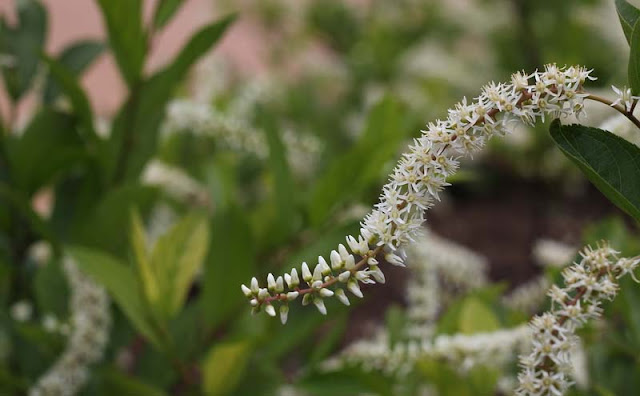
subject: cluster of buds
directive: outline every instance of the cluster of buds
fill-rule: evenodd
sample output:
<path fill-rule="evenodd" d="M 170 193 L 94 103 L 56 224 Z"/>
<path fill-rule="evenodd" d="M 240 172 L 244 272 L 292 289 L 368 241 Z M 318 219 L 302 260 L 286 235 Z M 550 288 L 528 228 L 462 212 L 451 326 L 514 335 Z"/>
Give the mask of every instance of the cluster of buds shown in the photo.
<path fill-rule="evenodd" d="M 564 270 L 563 275 L 565 286 L 562 288 L 556 285 L 552 286 L 548 293 L 552 301 L 551 310 L 533 318 L 530 324 L 532 332 L 532 350 L 530 354 L 520 357 L 521 371 L 518 376 L 519 384 L 517 395 L 563 395 L 574 382 L 571 378 L 572 364 L 570 351 L 579 343 L 575 331 L 588 321 L 601 316 L 603 300 L 611 300 L 616 296 L 619 287 L 617 280 L 628 273 L 637 281 L 633 273 L 640 262 L 640 257 L 630 258 L 619 258 L 617 252 L 604 243 L 596 249 L 587 247 L 580 252 L 581 257 L 580 261 Z"/>
<path fill-rule="evenodd" d="M 581 87 L 590 78 L 591 71 L 581 67 L 559 68 L 555 65 L 547 65 L 544 71 L 529 75 L 519 72 L 513 75 L 510 83 L 489 83 L 474 103 L 467 103 L 466 98 L 449 110 L 447 119 L 429 123 L 427 128 L 403 156 L 393 171 L 375 207 L 363 220 L 357 244 L 363 259 L 351 269 L 344 273 L 345 282 L 357 275 L 367 282 L 373 277 L 384 279 L 377 267 L 376 256 L 385 252 L 387 262 L 403 266 L 403 257 L 399 250 L 411 240 L 421 228 L 424 218 L 424 213 L 439 198 L 438 194 L 447 184 L 447 178 L 454 174 L 458 167 L 458 156 L 469 156 L 484 146 L 485 142 L 494 135 L 505 135 L 508 131 L 508 125 L 513 122 L 521 122 L 531 125 L 547 116 L 554 118 L 571 115 L 578 116 L 584 111 L 583 101 L 586 96 Z M 243 290 L 256 309 L 266 305 L 266 312 L 275 316 L 275 310 L 271 303 L 276 300 L 287 302 L 305 293 L 304 302 L 313 302 L 324 313 L 321 291 L 326 295 L 334 292 L 325 288 L 339 281 L 338 277 L 330 275 L 332 268 L 327 266 L 325 261 L 320 259 L 318 265 L 309 278 L 310 289 L 296 290 L 296 285 L 289 293 L 279 291 L 278 281 L 271 274 L 270 288 L 260 288 L 258 280 L 252 280 L 251 287 L 243 286 Z M 369 269 L 357 274 L 367 264 L 371 265 Z M 344 248 L 347 258 L 350 254 Z"/>
<path fill-rule="evenodd" d="M 70 308 L 71 314 L 71 333 L 68 340 L 66 349 L 54 364 L 34 385 L 29 391 L 29 396 L 63 395 L 64 396 L 76 394 L 88 380 L 89 374 L 89 366 L 101 359 L 108 341 L 111 318 L 109 310 L 109 299 L 105 290 L 81 273 L 74 261 L 69 258 L 65 258 L 64 271 L 70 286 L 71 294 Z"/>
<path fill-rule="evenodd" d="M 256 277 L 252 278 L 249 287 L 243 284 L 241 288 L 246 297 L 250 300 L 254 314 L 262 309 L 270 316 L 277 316 L 276 304 L 279 304 L 278 310 L 282 324 L 286 323 L 289 311 L 288 303 L 301 297 L 303 305 L 314 304 L 321 314 L 327 314 L 324 298 L 336 296 L 340 302 L 346 305 L 351 305 L 344 288 L 355 296 L 360 298 L 364 297 L 359 284 L 385 283 L 385 277 L 379 266 L 378 256 L 382 250 L 381 246 L 370 250 L 369 243 L 361 237 L 357 240 L 350 235 L 346 239 L 348 248 L 341 244 L 329 254 L 329 263 L 322 256 L 318 257 L 318 262 L 312 270 L 306 262 L 302 263 L 300 272 L 294 267 L 290 272 L 276 278 L 272 273 L 267 276 L 267 288 L 261 287 Z M 400 258 L 388 253 L 385 258 L 391 262 L 398 262 Z"/>

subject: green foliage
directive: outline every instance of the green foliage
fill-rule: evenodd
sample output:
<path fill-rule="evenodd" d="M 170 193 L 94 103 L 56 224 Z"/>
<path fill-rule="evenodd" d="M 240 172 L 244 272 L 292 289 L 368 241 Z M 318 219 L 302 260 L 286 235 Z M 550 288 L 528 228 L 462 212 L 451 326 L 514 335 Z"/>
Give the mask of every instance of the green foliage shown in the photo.
<path fill-rule="evenodd" d="M 148 38 L 142 27 L 142 0 L 98 0 L 97 2 L 101 9 L 104 23 L 107 28 L 110 47 L 114 55 L 122 76 L 130 89 L 138 88 L 143 70 Z"/>
<path fill-rule="evenodd" d="M 615 4 L 618 15 L 623 31 L 628 43 L 632 46 L 632 37 L 635 25 L 637 21 L 640 16 L 640 10 L 630 4 L 625 0 L 615 0 Z"/>
<path fill-rule="evenodd" d="M 577 125 L 562 125 L 558 119 L 552 123 L 550 130 L 553 139 L 564 154 L 574 162 L 597 188 L 615 204 L 640 222 L 640 148 L 623 139 L 603 130 Z"/>
<path fill-rule="evenodd" d="M 402 114 L 400 105 L 391 98 L 385 98 L 371 110 L 366 129 L 356 145 L 347 152 L 333 160 L 324 173 L 318 179 L 310 196 L 309 203 L 309 214 L 312 224 L 319 226 L 335 207 L 341 205 L 361 193 L 374 182 L 378 180 L 387 161 L 396 154 L 400 141 L 407 136 L 402 134 L 401 124 Z"/>
<path fill-rule="evenodd" d="M 47 30 L 47 18 L 45 10 L 38 0 L 25 0 L 15 2 L 17 8 L 18 24 L 14 27 L 9 26 L 4 17 L 0 17 L 0 52 L 13 57 L 16 63 L 1 67 L 4 80 L 4 84 L 11 99 L 16 102 L 23 96 L 30 87 L 38 68 L 40 54 L 44 45 L 45 37 Z"/>
<path fill-rule="evenodd" d="M 632 94 L 638 95 L 640 92 L 640 24 L 636 21 L 631 37 L 630 42 L 630 47 L 631 49 L 629 57 L 628 72 L 628 76 L 629 84 L 632 90 Z"/>
<path fill-rule="evenodd" d="M 153 24 L 155 28 L 163 28 L 167 22 L 169 22 L 174 15 L 180 8 L 183 4 L 185 0 L 159 0 L 153 19 Z"/>
<path fill-rule="evenodd" d="M 233 206 L 216 214 L 211 221 L 211 232 L 209 256 L 206 261 L 203 283 L 203 297 L 201 301 L 203 315 L 209 325 L 216 326 L 235 312 L 240 308 L 244 308 L 245 300 L 244 296 L 238 292 L 240 284 L 247 281 L 257 270 L 253 237 L 246 216 L 241 209 Z"/>
<path fill-rule="evenodd" d="M 69 70 L 76 78 L 86 70 L 105 50 L 105 46 L 102 42 L 90 40 L 79 41 L 66 47 L 57 58 L 57 62 L 63 67 Z M 59 85 L 52 76 L 48 76 L 43 93 L 43 101 L 48 104 L 53 103 L 61 93 L 61 89 Z"/>
<path fill-rule="evenodd" d="M 241 379 L 249 358 L 251 345 L 245 341 L 233 341 L 216 345 L 209 350 L 202 364 L 203 376 L 203 392 L 208 396 L 215 396 L 231 394 L 237 384 Z"/>

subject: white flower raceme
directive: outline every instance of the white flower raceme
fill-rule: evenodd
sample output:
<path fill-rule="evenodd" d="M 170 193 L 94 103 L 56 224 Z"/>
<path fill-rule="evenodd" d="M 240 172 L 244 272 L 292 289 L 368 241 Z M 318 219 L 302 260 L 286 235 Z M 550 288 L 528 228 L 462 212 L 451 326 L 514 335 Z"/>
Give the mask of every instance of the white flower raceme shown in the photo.
<path fill-rule="evenodd" d="M 209 194 L 204 186 L 181 169 L 156 159 L 154 159 L 147 164 L 141 176 L 142 183 L 153 186 L 157 186 L 161 188 L 170 196 L 175 199 L 188 202 L 202 206 L 210 206 L 210 200 Z"/>
<path fill-rule="evenodd" d="M 109 300 L 105 290 L 81 273 L 74 261 L 69 258 L 65 258 L 64 265 L 64 271 L 68 280 L 71 292 L 70 310 L 71 314 L 71 330 L 66 349 L 50 369 L 41 377 L 37 381 L 29 391 L 29 396 L 47 396 L 51 395 L 64 396 L 70 396 L 76 394 L 88 380 L 89 372 L 89 366 L 101 359 L 108 340 L 111 319 L 109 311 Z"/>
<path fill-rule="evenodd" d="M 548 293 L 552 301 L 551 310 L 533 318 L 530 324 L 532 335 L 532 353 L 520 357 L 521 371 L 518 376 L 519 384 L 517 395 L 563 395 L 573 383 L 571 375 L 573 364 L 570 351 L 574 349 L 579 340 L 574 332 L 588 321 L 601 316 L 603 300 L 611 300 L 616 296 L 618 289 L 617 279 L 629 273 L 635 280 L 633 272 L 640 262 L 640 257 L 630 258 L 619 258 L 618 253 L 605 243 L 595 249 L 587 247 L 582 250 L 580 261 L 562 271 L 565 287 L 552 286 Z"/>
<path fill-rule="evenodd" d="M 449 110 L 447 119 L 430 122 L 420 138 L 415 139 L 408 152 L 404 154 L 383 189 L 379 202 L 363 221 L 359 236 L 347 238 L 348 248 L 341 244 L 330 255 L 330 266 L 324 257 L 319 257 L 317 264 L 310 267 L 304 262 L 301 267 L 301 279 L 296 268 L 284 276 L 274 277 L 271 273 L 267 278 L 267 287 L 263 287 L 255 277 L 248 286 L 242 284 L 242 290 L 256 311 L 263 309 L 271 316 L 277 316 L 276 304 L 284 323 L 288 313 L 288 302 L 303 297 L 303 304 L 313 303 L 322 314 L 326 312 L 323 299 L 335 295 L 344 303 L 349 304 L 343 286 L 357 297 L 363 297 L 358 283 L 384 283 L 385 278 L 378 265 L 382 258 L 394 265 L 404 265 L 404 255 L 400 248 L 408 243 L 422 225 L 424 212 L 438 199 L 438 193 L 448 184 L 446 180 L 458 169 L 458 157 L 471 155 L 482 147 L 491 136 L 507 134 L 510 123 L 519 121 L 530 125 L 547 117 L 555 118 L 568 115 L 579 115 L 583 110 L 583 100 L 587 95 L 582 90 L 583 83 L 591 78 L 591 71 L 581 67 L 558 68 L 554 65 L 547 65 L 544 71 L 531 74 L 515 73 L 509 83 L 491 83 L 484 87 L 480 96 L 470 103 L 465 99 Z"/>
<path fill-rule="evenodd" d="M 33 305 L 28 301 L 24 300 L 20 300 L 11 306 L 11 317 L 16 321 L 21 322 L 25 322 L 30 320 L 32 316 L 33 310 Z"/>
<path fill-rule="evenodd" d="M 564 267 L 571 262 L 577 253 L 578 249 L 575 247 L 556 240 L 548 239 L 541 239 L 535 242 L 533 250 L 533 256 L 537 263 L 539 265 L 543 267 L 551 267 L 560 268 Z"/>

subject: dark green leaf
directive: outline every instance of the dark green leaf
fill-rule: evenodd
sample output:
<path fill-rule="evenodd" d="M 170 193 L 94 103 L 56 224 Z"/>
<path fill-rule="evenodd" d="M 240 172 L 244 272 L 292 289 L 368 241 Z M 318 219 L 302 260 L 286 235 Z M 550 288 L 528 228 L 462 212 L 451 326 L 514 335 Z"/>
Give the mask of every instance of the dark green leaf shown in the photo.
<path fill-rule="evenodd" d="M 176 12 L 184 2 L 183 0 L 160 0 L 159 4 L 158 4 L 154 15 L 153 22 L 155 28 L 161 28 L 165 26 L 165 24 L 169 22 Z"/>
<path fill-rule="evenodd" d="M 97 394 L 100 396 L 123 395 L 150 396 L 166 396 L 167 394 L 162 390 L 145 383 L 134 377 L 125 374 L 120 371 L 113 369 L 104 369 L 97 372 L 99 387 Z"/>
<path fill-rule="evenodd" d="M 44 61 L 49 67 L 50 72 L 52 76 L 61 87 L 62 91 L 66 94 L 72 106 L 74 111 L 78 117 L 82 128 L 82 134 L 88 142 L 96 142 L 98 138 L 95 133 L 94 128 L 93 114 L 88 100 L 85 93 L 73 73 L 59 62 L 44 55 Z"/>
<path fill-rule="evenodd" d="M 617 136 L 605 131 L 580 125 L 562 125 L 558 119 L 551 124 L 550 130 L 552 138 L 565 155 L 573 161 L 596 187 L 612 202 L 640 222 L 640 148 Z"/>
<path fill-rule="evenodd" d="M 633 94 L 638 95 L 640 92 L 640 22 L 636 21 L 631 37 L 630 44 L 630 51 L 628 67 L 628 75 L 629 85 L 631 88 Z"/>
<path fill-rule="evenodd" d="M 640 11 L 625 0 L 615 0 L 616 9 L 618 14 L 623 31 L 626 38 L 629 44 L 631 44 L 631 38 L 634 26 L 635 26 L 636 22 L 640 16 Z"/>
<path fill-rule="evenodd" d="M 240 284 L 248 282 L 251 276 L 255 275 L 256 267 L 253 238 L 244 213 L 241 209 L 231 206 L 226 212 L 217 212 L 211 223 L 211 249 L 205 265 L 202 305 L 203 314 L 209 325 L 214 326 L 246 304 L 246 299 L 240 290 Z"/>
<path fill-rule="evenodd" d="M 97 0 L 102 12 L 103 17 L 108 33 L 109 43 L 123 78 L 131 90 L 140 81 L 144 63 L 147 47 L 147 39 L 142 26 L 142 0 Z"/>
<path fill-rule="evenodd" d="M 51 181 L 56 176 L 62 173 L 81 161 L 86 155 L 83 148 L 83 144 L 77 132 L 73 117 L 48 109 L 44 109 L 35 116 L 22 135 L 18 137 L 12 135 L 11 139 L 7 141 L 7 152 L 11 174 L 21 189 L 30 195 Z"/>
<path fill-rule="evenodd" d="M 68 313 L 69 293 L 66 278 L 62 271 L 59 260 L 49 260 L 45 265 L 37 270 L 34 280 L 34 289 L 39 311 L 42 312 L 52 313 L 59 318 L 65 318 Z"/>
<path fill-rule="evenodd" d="M 69 70 L 74 76 L 79 77 L 82 73 L 103 51 L 105 47 L 103 43 L 98 41 L 87 40 L 77 42 L 64 49 L 56 61 Z M 60 94 L 60 87 L 55 80 L 49 77 L 46 83 L 43 95 L 43 101 L 46 103 L 52 103 Z"/>
<path fill-rule="evenodd" d="M 373 108 L 369 116 L 366 130 L 354 147 L 341 156 L 332 161 L 328 168 L 316 183 L 309 204 L 309 214 L 313 225 L 317 226 L 326 220 L 332 209 L 358 194 L 378 180 L 381 171 L 389 159 L 395 154 L 399 144 L 407 136 L 402 132 L 408 129 L 403 127 L 402 115 L 399 105 L 387 97 Z"/>
<path fill-rule="evenodd" d="M 150 313 L 143 299 L 136 275 L 132 269 L 117 259 L 101 251 L 75 246 L 68 250 L 81 270 L 87 274 L 99 284 L 103 285 L 127 317 L 139 332 L 145 336 L 154 346 L 159 347 L 161 338 L 154 328 Z"/>
<path fill-rule="evenodd" d="M 15 65 L 2 67 L 2 70 L 6 88 L 11 98 L 16 101 L 28 90 L 38 68 L 40 54 L 43 48 L 47 26 L 47 18 L 46 11 L 37 0 L 26 0 L 22 1 L 16 1 L 18 18 L 18 25 L 14 28 L 9 27 L 4 19 L 0 19 L 0 50 L 13 58 Z"/>
<path fill-rule="evenodd" d="M 105 154 L 110 160 L 110 172 L 116 180 L 136 180 L 148 160 L 156 151 L 157 140 L 160 124 L 164 116 L 164 109 L 174 90 L 184 78 L 192 65 L 212 47 L 220 38 L 235 17 L 231 16 L 206 26 L 195 34 L 170 65 L 147 80 L 134 92 L 123 106 L 115 120 L 112 130 L 112 145 Z"/>
<path fill-rule="evenodd" d="M 89 211 L 84 219 L 79 219 L 71 234 L 74 243 L 108 252 L 122 259 L 126 258 L 127 250 L 122 248 L 128 246 L 128 233 L 125 231 L 129 229 L 130 219 L 129 215 L 134 207 L 147 214 L 157 194 L 157 190 L 151 187 L 136 185 L 124 185 L 111 191 Z"/>

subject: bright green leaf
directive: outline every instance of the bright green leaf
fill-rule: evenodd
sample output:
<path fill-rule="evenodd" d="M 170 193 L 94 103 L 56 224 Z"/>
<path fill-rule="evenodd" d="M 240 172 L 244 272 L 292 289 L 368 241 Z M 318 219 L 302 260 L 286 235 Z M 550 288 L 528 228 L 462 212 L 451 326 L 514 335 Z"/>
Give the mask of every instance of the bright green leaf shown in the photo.
<path fill-rule="evenodd" d="M 136 210 L 132 210 L 130 232 L 131 245 L 134 253 L 134 259 L 142 285 L 145 297 L 152 307 L 159 302 L 160 292 L 157 278 L 151 266 L 150 259 L 147 250 L 147 243 L 143 225 L 139 214 Z"/>
<path fill-rule="evenodd" d="M 490 308 L 478 298 L 473 297 L 466 299 L 459 314 L 459 329 L 462 334 L 471 334 L 481 332 L 490 332 L 500 329 L 500 324 L 496 316 Z"/>
<path fill-rule="evenodd" d="M 640 16 L 640 10 L 630 4 L 625 0 L 615 0 L 616 9 L 618 14 L 623 31 L 626 38 L 630 45 L 632 41 L 631 38 L 633 31 L 636 22 Z"/>
<path fill-rule="evenodd" d="M 157 347 L 161 347 L 160 338 L 152 322 L 150 313 L 142 298 L 142 293 L 134 271 L 119 260 L 103 252 L 78 246 L 74 246 L 68 250 L 76 262 L 79 268 L 98 283 L 104 286 L 120 308 L 138 331 Z"/>
<path fill-rule="evenodd" d="M 104 50 L 105 46 L 102 42 L 91 40 L 77 42 L 64 49 L 57 59 L 58 63 L 70 71 L 74 76 L 79 77 L 82 73 Z M 60 93 L 60 87 L 56 81 L 50 77 L 48 77 L 43 94 L 43 101 L 46 103 L 51 103 L 57 98 Z"/>
<path fill-rule="evenodd" d="M 217 396 L 230 394 L 237 385 L 243 374 L 249 359 L 251 350 L 249 342 L 244 341 L 239 341 L 235 342 L 229 342 L 213 346 L 210 350 L 202 363 L 203 383 L 203 392 L 208 396 Z"/>
<path fill-rule="evenodd" d="M 171 19 L 180 7 L 185 2 L 182 0 L 161 0 L 158 4 L 154 15 L 153 22 L 155 28 L 161 28 L 165 26 Z"/>
<path fill-rule="evenodd" d="M 162 314 L 164 319 L 170 319 L 182 308 L 193 279 L 203 262 L 208 250 L 209 232 L 205 216 L 194 214 L 187 216 L 170 229 L 168 233 L 160 237 L 154 247 L 151 257 L 151 265 L 159 284 L 161 303 L 156 308 Z"/>
<path fill-rule="evenodd" d="M 621 138 L 606 131 L 580 125 L 562 125 L 558 119 L 552 123 L 550 130 L 551 135 L 555 142 L 565 155 L 573 161 L 596 187 L 612 202 L 640 222 L 640 148 Z"/>

